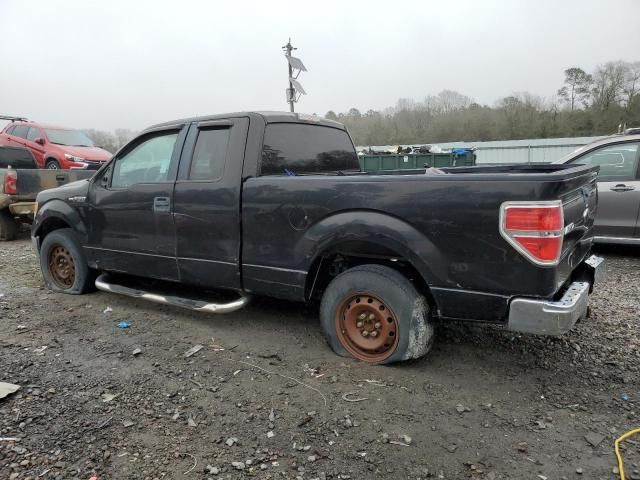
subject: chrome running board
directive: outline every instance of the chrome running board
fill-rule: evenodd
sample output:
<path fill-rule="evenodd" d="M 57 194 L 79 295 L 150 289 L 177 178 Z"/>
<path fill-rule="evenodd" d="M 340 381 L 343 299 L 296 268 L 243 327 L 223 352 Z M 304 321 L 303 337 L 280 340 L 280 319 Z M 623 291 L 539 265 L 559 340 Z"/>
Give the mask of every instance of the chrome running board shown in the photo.
<path fill-rule="evenodd" d="M 108 275 L 103 273 L 96 279 L 95 284 L 97 289 L 107 292 L 125 295 L 134 298 L 138 298 L 157 303 L 179 307 L 197 311 L 220 314 L 233 312 L 246 306 L 250 300 L 250 296 L 241 295 L 239 299 L 226 303 L 219 304 L 179 297 L 156 294 L 108 282 Z"/>

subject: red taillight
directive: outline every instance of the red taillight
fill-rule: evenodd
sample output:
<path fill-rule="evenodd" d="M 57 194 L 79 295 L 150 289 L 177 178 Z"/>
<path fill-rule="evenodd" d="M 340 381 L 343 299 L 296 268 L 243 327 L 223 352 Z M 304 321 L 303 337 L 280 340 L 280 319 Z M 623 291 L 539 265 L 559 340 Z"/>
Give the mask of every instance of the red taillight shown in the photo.
<path fill-rule="evenodd" d="M 517 207 L 507 207 L 506 223 L 505 228 L 511 230 L 525 230 L 529 231 L 552 230 L 559 230 L 563 227 L 562 222 L 562 209 L 554 207 Z"/>
<path fill-rule="evenodd" d="M 554 265 L 558 263 L 562 250 L 564 223 L 562 204 L 559 200 L 550 202 L 505 202 L 501 207 L 500 230 L 503 237 L 522 254 L 534 263 L 541 265 Z"/>
<path fill-rule="evenodd" d="M 4 193 L 7 194 L 17 194 L 17 172 L 11 169 L 7 169 L 5 174 Z"/>

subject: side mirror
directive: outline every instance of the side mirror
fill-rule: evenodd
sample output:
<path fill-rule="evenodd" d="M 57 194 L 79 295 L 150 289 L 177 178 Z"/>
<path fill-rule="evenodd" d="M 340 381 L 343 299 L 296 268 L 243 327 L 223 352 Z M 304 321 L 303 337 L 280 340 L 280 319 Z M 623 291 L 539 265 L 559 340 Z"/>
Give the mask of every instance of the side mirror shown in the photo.
<path fill-rule="evenodd" d="M 45 144 L 45 142 L 44 138 L 40 137 L 37 138 L 33 141 L 38 144 L 43 145 Z"/>

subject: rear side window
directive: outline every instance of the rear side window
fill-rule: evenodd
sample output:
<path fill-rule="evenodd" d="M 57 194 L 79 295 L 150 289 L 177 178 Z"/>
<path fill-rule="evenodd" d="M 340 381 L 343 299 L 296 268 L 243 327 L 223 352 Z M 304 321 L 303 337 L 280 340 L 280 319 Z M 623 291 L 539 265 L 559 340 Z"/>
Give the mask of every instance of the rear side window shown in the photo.
<path fill-rule="evenodd" d="M 229 127 L 222 129 L 201 129 L 198 134 L 188 178 L 192 180 L 216 180 L 221 178 L 223 174 L 226 160 L 230 131 Z"/>
<path fill-rule="evenodd" d="M 15 127 L 14 126 L 10 126 L 10 128 L 9 126 L 5 132 L 5 134 L 12 135 L 12 133 Z"/>
<path fill-rule="evenodd" d="M 323 173 L 334 173 L 340 171 L 360 171 L 360 166 L 353 145 L 347 133 L 343 130 L 317 125 L 282 123 L 280 124 L 269 124 L 266 128 L 262 156 L 261 175 L 289 175 Z"/>
<path fill-rule="evenodd" d="M 24 125 L 17 125 L 19 126 L 15 126 L 13 130 L 12 135 L 23 138 L 26 138 L 28 133 L 29 127 Z"/>

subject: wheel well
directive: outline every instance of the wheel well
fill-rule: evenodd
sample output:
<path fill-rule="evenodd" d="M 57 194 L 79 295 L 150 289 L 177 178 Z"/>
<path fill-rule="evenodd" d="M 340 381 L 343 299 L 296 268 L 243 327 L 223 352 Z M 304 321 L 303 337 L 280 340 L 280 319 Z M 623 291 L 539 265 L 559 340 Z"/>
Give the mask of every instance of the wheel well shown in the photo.
<path fill-rule="evenodd" d="M 46 157 L 45 156 L 44 162 L 45 166 L 49 161 L 54 161 L 60 165 L 60 161 L 57 158 L 50 156 Z"/>
<path fill-rule="evenodd" d="M 413 283 L 417 290 L 426 296 L 431 306 L 435 306 L 435 302 L 427 283 L 420 273 L 410 261 L 392 249 L 370 242 L 356 241 L 358 242 L 345 242 L 335 246 L 317 256 L 310 268 L 305 287 L 305 295 L 308 300 L 318 300 L 332 279 L 349 268 L 365 264 L 376 264 L 386 266 L 400 272 Z"/>
<path fill-rule="evenodd" d="M 41 243 L 47 235 L 53 231 L 64 228 L 70 228 L 70 225 L 62 219 L 55 217 L 53 217 L 46 220 L 42 225 L 38 231 L 38 235 L 40 238 Z"/>

